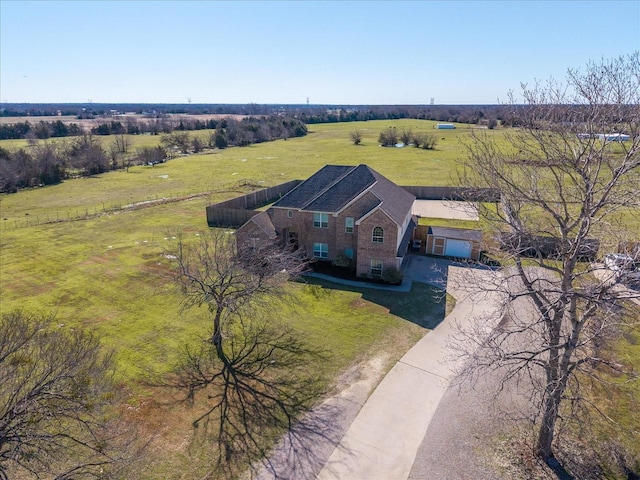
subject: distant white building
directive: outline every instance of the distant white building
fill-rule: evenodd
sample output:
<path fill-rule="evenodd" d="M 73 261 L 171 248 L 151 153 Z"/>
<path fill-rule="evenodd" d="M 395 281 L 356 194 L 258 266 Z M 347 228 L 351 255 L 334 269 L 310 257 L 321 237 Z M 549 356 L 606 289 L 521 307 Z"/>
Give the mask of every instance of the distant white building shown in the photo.
<path fill-rule="evenodd" d="M 601 140 L 608 141 L 615 141 L 622 142 L 630 140 L 630 136 L 625 134 L 617 133 L 612 133 L 610 134 L 598 134 L 598 138 Z"/>
<path fill-rule="evenodd" d="M 611 142 L 616 141 L 621 142 L 630 141 L 630 136 L 626 134 L 617 133 L 603 134 L 605 133 L 595 134 L 582 133 L 577 135 L 578 139 L 583 139 L 596 138 L 603 141 L 607 142 Z"/>

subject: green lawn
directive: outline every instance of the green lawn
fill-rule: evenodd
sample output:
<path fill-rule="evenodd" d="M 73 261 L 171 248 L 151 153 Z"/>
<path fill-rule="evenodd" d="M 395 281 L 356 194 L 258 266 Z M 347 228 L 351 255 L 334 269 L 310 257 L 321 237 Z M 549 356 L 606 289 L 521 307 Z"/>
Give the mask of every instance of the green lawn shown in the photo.
<path fill-rule="evenodd" d="M 206 315 L 199 311 L 179 312 L 180 297 L 170 277 L 170 260 L 165 255 L 179 232 L 188 238 L 207 228 L 205 206 L 247 192 L 237 184 L 242 179 L 268 186 L 292 179 L 305 179 L 326 164 L 356 165 L 364 162 L 400 185 L 448 185 L 455 175 L 468 127 L 462 126 L 455 130 L 434 130 L 436 122 L 410 120 L 310 125 L 307 137 L 180 157 L 154 167 L 138 167 L 87 178 L 67 180 L 63 184 L 0 195 L 0 313 L 19 308 L 57 312 L 57 321 L 67 329 L 80 325 L 97 329 L 106 345 L 116 350 L 120 377 L 132 390 L 132 398 L 149 393 L 137 383 L 151 372 L 162 373 L 169 369 L 180 347 L 210 333 Z M 354 362 L 381 351 L 390 353 L 389 361 L 396 360 L 444 316 L 443 293 L 418 284 L 408 293 L 394 293 L 348 288 L 310 280 L 289 285 L 300 301 L 298 309 L 281 312 L 282 320 L 289 322 L 312 342 L 334 353 L 325 364 L 312 366 L 331 379 Z M 439 142 L 434 151 L 412 148 L 381 148 L 376 141 L 380 131 L 391 125 L 421 133 L 438 134 Z M 178 472 L 176 465 L 183 466 L 182 478 L 193 478 L 199 466 L 190 466 L 190 458 L 170 447 L 160 471 Z M 203 195 L 173 203 L 157 203 L 137 210 L 125 206 L 144 201 L 182 197 L 195 194 Z M 160 142 L 160 136 L 132 137 L 137 146 Z M 348 133 L 356 130 L 362 134 L 362 145 L 352 145 Z M 21 145 L 19 141 L 1 141 L 1 147 Z M 179 413 L 188 419 L 183 433 L 188 434 L 189 413 Z M 486 132 L 501 139 L 501 130 Z M 162 478 L 161 474 L 149 473 L 149 478 Z"/>
<path fill-rule="evenodd" d="M 164 254 L 177 232 L 193 235 L 206 228 L 205 208 L 207 204 L 233 197 L 246 191 L 237 187 L 238 180 L 247 179 L 266 186 L 297 178 L 306 178 L 327 163 L 340 164 L 367 163 L 400 184 L 447 183 L 456 164 L 458 137 L 464 134 L 464 129 L 436 132 L 444 138 L 434 152 L 412 148 L 380 148 L 377 143 L 378 133 L 389 125 L 426 132 L 434 131 L 435 122 L 405 120 L 390 122 L 363 122 L 346 124 L 312 125 L 308 137 L 292 139 L 177 158 L 155 167 L 141 166 L 87 178 L 72 179 L 57 185 L 0 195 L 1 268 L 0 281 L 3 311 L 18 307 L 57 311 L 59 323 L 97 327 L 107 345 L 117 347 L 121 371 L 126 378 L 137 378 L 148 368 L 163 369 L 175 348 L 206 329 L 206 318 L 195 312 L 181 317 L 178 296 L 168 274 L 169 264 Z M 387 328 L 382 323 L 370 336 L 364 335 L 352 352 L 343 352 L 343 367 Z M 201 197 L 134 210 L 124 207 L 139 202 L 190 195 L 204 192 Z M 376 304 L 376 294 L 336 290 L 334 296 L 366 296 L 367 303 Z M 379 314 L 385 321 L 398 326 L 397 307 Z M 350 142 L 349 131 L 361 131 L 364 143 L 357 147 Z M 353 313 L 342 304 L 340 313 L 330 314 L 344 323 Z M 132 137 L 132 141 L 159 142 L 159 136 Z"/>
<path fill-rule="evenodd" d="M 433 185 L 447 185 L 451 180 L 461 153 L 460 138 L 466 136 L 467 127 L 463 126 L 455 130 L 433 130 L 436 122 L 415 120 L 399 120 L 309 125 L 310 133 L 305 137 L 291 139 L 176 158 L 154 167 L 145 166 L 133 167 L 128 171 L 117 171 L 89 178 L 70 180 L 58 185 L 22 191 L 17 195 L 0 195 L 0 229 L 8 228 L 55 219 L 73 218 L 87 214 L 94 214 L 133 203 L 205 192 L 222 192 L 211 199 L 228 198 L 237 194 L 231 191 L 242 180 L 250 180 L 261 185 L 269 186 L 293 179 L 305 179 L 326 164 L 355 165 L 365 163 L 400 185 L 428 184 Z M 441 139 L 435 150 L 424 150 L 411 147 L 399 148 L 381 148 L 377 142 L 378 133 L 392 124 L 400 131 L 411 128 L 415 132 L 436 133 Z M 351 143 L 348 133 L 355 130 L 362 132 L 363 143 L 357 147 Z M 160 142 L 160 136 L 132 136 L 132 142 Z M 4 140 L 0 145 L 22 143 L 26 145 L 25 141 Z"/>

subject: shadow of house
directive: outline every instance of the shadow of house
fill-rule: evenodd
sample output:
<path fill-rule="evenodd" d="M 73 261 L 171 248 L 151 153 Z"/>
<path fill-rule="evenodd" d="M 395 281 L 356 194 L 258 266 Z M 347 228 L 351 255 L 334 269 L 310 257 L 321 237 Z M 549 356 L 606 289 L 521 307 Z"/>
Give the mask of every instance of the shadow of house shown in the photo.
<path fill-rule="evenodd" d="M 410 292 L 391 292 L 384 290 L 378 290 L 374 288 L 366 288 L 349 285 L 340 284 L 313 277 L 304 277 L 297 282 L 309 285 L 315 285 L 321 289 L 354 292 L 361 294 L 362 299 L 388 309 L 391 314 L 427 329 L 433 329 L 444 319 L 446 303 L 444 291 L 430 285 L 414 283 Z M 323 294 L 321 290 L 316 293 L 320 298 Z"/>

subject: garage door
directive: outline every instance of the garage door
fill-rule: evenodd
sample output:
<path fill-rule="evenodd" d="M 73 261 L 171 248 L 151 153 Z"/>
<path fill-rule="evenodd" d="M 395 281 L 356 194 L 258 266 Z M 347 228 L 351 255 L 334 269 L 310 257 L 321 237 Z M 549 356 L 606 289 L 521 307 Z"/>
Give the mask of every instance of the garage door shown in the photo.
<path fill-rule="evenodd" d="M 462 240 L 447 239 L 446 244 L 445 255 L 454 257 L 467 258 L 471 258 L 471 251 L 472 247 L 471 242 Z"/>

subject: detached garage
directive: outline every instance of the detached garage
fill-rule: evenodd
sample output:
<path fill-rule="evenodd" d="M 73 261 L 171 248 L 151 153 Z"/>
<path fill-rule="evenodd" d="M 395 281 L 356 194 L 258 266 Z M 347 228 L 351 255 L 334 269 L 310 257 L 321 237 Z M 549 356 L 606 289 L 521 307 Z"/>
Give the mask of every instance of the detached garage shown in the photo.
<path fill-rule="evenodd" d="M 461 229 L 429 226 L 427 229 L 425 253 L 435 255 L 478 260 L 480 256 L 480 246 L 482 239 L 482 233 L 478 230 Z"/>

